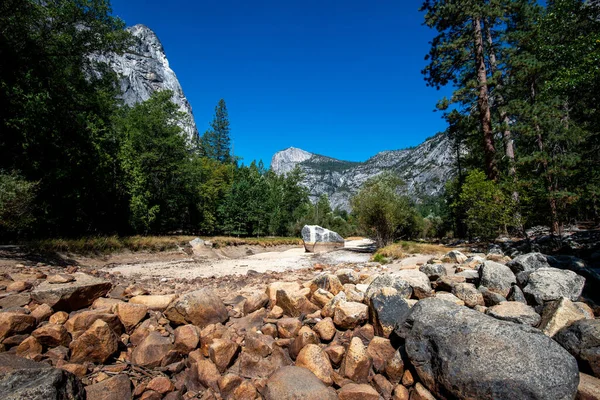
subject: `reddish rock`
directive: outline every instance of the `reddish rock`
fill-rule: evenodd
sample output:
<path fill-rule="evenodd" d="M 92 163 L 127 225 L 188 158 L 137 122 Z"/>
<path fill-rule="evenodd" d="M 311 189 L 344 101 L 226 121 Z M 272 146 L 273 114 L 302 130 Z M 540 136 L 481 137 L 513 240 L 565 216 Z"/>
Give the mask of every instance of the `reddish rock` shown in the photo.
<path fill-rule="evenodd" d="M 199 382 L 206 387 L 214 390 L 218 392 L 218 382 L 221 376 L 217 368 L 214 363 L 207 359 L 201 359 L 195 364 L 196 372 Z"/>
<path fill-rule="evenodd" d="M 366 348 L 360 339 L 356 338 L 353 338 L 350 343 L 346 352 L 342 366 L 343 375 L 357 383 L 367 383 L 372 361 L 367 352 Z"/>
<path fill-rule="evenodd" d="M 75 277 L 73 275 L 61 273 L 62 274 L 49 275 L 46 279 L 48 283 L 55 284 L 62 284 L 75 281 Z"/>
<path fill-rule="evenodd" d="M 116 305 L 115 312 L 121 322 L 125 328 L 128 332 L 132 330 L 136 325 L 146 317 L 149 308 L 144 305 L 124 303 L 124 302 Z"/>
<path fill-rule="evenodd" d="M 328 356 L 333 366 L 339 366 L 343 360 L 344 355 L 346 350 L 345 350 L 344 346 L 340 345 L 334 345 L 336 344 L 328 346 L 324 350 L 325 352 Z"/>
<path fill-rule="evenodd" d="M 36 318 L 30 315 L 13 312 L 0 312 L 0 341 L 1 341 L 10 336 L 17 334 L 30 332 L 36 326 Z"/>
<path fill-rule="evenodd" d="M 64 312 L 65 311 L 60 311 L 51 315 L 49 319 L 49 322 L 54 324 L 58 324 L 62 325 L 63 324 L 67 321 L 69 317 L 68 313 Z"/>
<path fill-rule="evenodd" d="M 342 329 L 353 329 L 367 321 L 368 315 L 368 306 L 362 303 L 350 302 L 341 302 L 335 308 L 333 321 L 336 326 Z"/>
<path fill-rule="evenodd" d="M 197 348 L 200 340 L 200 333 L 198 328 L 193 325 L 190 324 L 177 327 L 174 332 L 174 349 L 178 351 L 183 354 L 187 354 Z"/>
<path fill-rule="evenodd" d="M 158 321 L 154 316 L 145 320 L 135 328 L 135 330 L 131 333 L 129 341 L 135 346 L 139 345 L 151 332 L 154 332 L 161 328 L 161 326 Z"/>
<path fill-rule="evenodd" d="M 387 339 L 380 337 L 374 337 L 367 347 L 367 351 L 368 355 L 372 358 L 373 362 L 373 367 L 376 372 L 380 373 L 384 371 L 388 362 L 394 358 L 396 351 L 392 346 L 389 339 Z"/>
<path fill-rule="evenodd" d="M 410 396 L 410 400 L 436 400 L 429 390 L 426 389 L 421 383 L 417 383 Z"/>
<path fill-rule="evenodd" d="M 77 273 L 73 275 L 76 281 L 59 284 L 53 284 L 46 281 L 37 286 L 31 293 L 33 299 L 41 304 L 46 303 L 55 310 L 72 311 L 90 306 L 96 299 L 108 293 L 112 286 L 110 282 L 82 273 Z"/>
<path fill-rule="evenodd" d="M 299 353 L 306 345 L 311 344 L 319 344 L 319 339 L 316 333 L 315 333 L 307 326 L 303 326 L 298 333 L 291 344 L 289 350 L 290 355 L 292 359 L 296 359 L 296 358 Z"/>
<path fill-rule="evenodd" d="M 236 343 L 230 340 L 224 339 L 214 339 L 212 343 L 209 347 L 209 356 L 218 369 L 221 373 L 225 371 L 235 360 L 235 358 L 240 350 L 240 346 Z"/>
<path fill-rule="evenodd" d="M 83 311 L 71 314 L 69 318 L 65 323 L 64 326 L 74 339 L 76 338 L 90 327 L 91 327 L 96 320 L 101 320 L 108 324 L 117 335 L 123 334 L 123 328 L 117 315 L 105 312 L 107 310 L 91 310 L 89 311 Z"/>
<path fill-rule="evenodd" d="M 379 394 L 374 388 L 369 385 L 365 384 L 359 384 L 351 383 L 342 387 L 338 393 L 339 399 L 342 400 L 379 400 Z"/>
<path fill-rule="evenodd" d="M 318 306 L 322 308 L 333 299 L 334 295 L 331 293 L 323 289 L 318 289 L 312 294 L 311 298 L 311 302 Z"/>
<path fill-rule="evenodd" d="M 189 323 L 202 328 L 214 323 L 224 323 L 229 318 L 227 310 L 223 302 L 214 291 L 207 289 L 203 289 L 187 293 L 174 300 L 164 312 L 166 317 L 173 322 L 181 325 Z"/>
<path fill-rule="evenodd" d="M 57 367 L 69 372 L 79 377 L 84 377 L 87 373 L 87 368 L 85 365 L 72 363 L 62 363 L 59 365 L 57 365 Z"/>
<path fill-rule="evenodd" d="M 170 294 L 168 295 L 143 295 L 135 296 L 129 299 L 129 304 L 138 304 L 146 306 L 149 310 L 158 311 L 165 311 L 170 304 L 178 297 L 176 294 Z"/>
<path fill-rule="evenodd" d="M 409 392 L 407 388 L 401 385 L 397 385 L 394 390 L 392 397 L 392 400 L 409 400 Z"/>
<path fill-rule="evenodd" d="M 335 296 L 344 289 L 342 284 L 337 276 L 332 274 L 326 273 L 322 273 L 317 276 L 311 281 L 310 286 L 310 291 L 314 292 L 318 289 L 323 289 Z"/>
<path fill-rule="evenodd" d="M 158 332 L 154 331 L 149 333 L 145 339 L 133 350 L 131 357 L 133 363 L 145 367 L 158 367 L 171 350 L 172 350 L 173 346 L 169 337 L 164 337 Z"/>
<path fill-rule="evenodd" d="M 42 304 L 38 306 L 31 312 L 31 316 L 35 317 L 38 324 L 45 321 L 49 319 L 53 312 L 52 308 L 46 304 Z"/>
<path fill-rule="evenodd" d="M 318 334 L 321 340 L 325 342 L 330 342 L 336 334 L 336 329 L 332 319 L 330 318 L 325 318 L 317 323 L 314 327 L 314 331 Z"/>
<path fill-rule="evenodd" d="M 10 284 L 6 287 L 6 291 L 9 292 L 21 292 L 29 289 L 33 286 L 30 282 L 24 281 L 15 281 Z"/>
<path fill-rule="evenodd" d="M 175 388 L 172 382 L 167 378 L 163 376 L 158 376 L 149 381 L 146 387 L 146 390 L 152 390 L 158 393 L 163 394 L 173 391 Z"/>
<path fill-rule="evenodd" d="M 120 374 L 98 383 L 90 385 L 85 388 L 87 400 L 118 400 L 131 399 L 132 397 L 131 382 L 128 376 L 124 374 Z"/>
<path fill-rule="evenodd" d="M 234 391 L 244 380 L 239 376 L 234 374 L 229 373 L 219 378 L 218 383 L 218 387 L 221 394 L 225 399 L 232 398 Z"/>
<path fill-rule="evenodd" d="M 373 377 L 372 385 L 382 397 L 386 400 L 391 400 L 394 389 L 394 385 L 387 380 L 383 375 L 378 374 Z"/>
<path fill-rule="evenodd" d="M 273 282 L 267 285 L 266 293 L 269 298 L 269 304 L 272 306 L 276 304 L 276 294 L 278 290 L 285 290 L 291 292 L 296 292 L 300 291 L 302 287 L 299 283 L 295 282 Z"/>
<path fill-rule="evenodd" d="M 402 380 L 402 385 L 406 387 L 409 387 L 413 385 L 414 383 L 414 379 L 410 370 L 406 370 L 403 375 Z"/>
<path fill-rule="evenodd" d="M 40 356 L 43 350 L 42 346 L 36 338 L 31 336 L 24 340 L 17 346 L 16 350 L 16 354 L 22 357 L 30 359 L 34 359 Z"/>
<path fill-rule="evenodd" d="M 253 400 L 257 398 L 258 394 L 256 387 L 252 383 L 248 381 L 244 381 L 234 390 L 232 398 L 236 400 Z"/>
<path fill-rule="evenodd" d="M 315 344 L 307 344 L 299 353 L 295 365 L 298 367 L 303 367 L 309 370 L 320 380 L 327 385 L 331 385 L 333 382 L 331 377 L 333 370 L 329 359 L 327 355 L 320 347 Z"/>
<path fill-rule="evenodd" d="M 32 336 L 34 336 L 44 347 L 68 346 L 71 341 L 71 337 L 63 325 L 60 325 L 48 323 L 38 328 L 32 332 Z"/>
<path fill-rule="evenodd" d="M 270 377 L 267 383 L 263 394 L 266 400 L 337 400 L 336 392 L 326 386 L 311 372 L 304 368 L 292 366 L 288 366 L 279 369 Z"/>
<path fill-rule="evenodd" d="M 266 307 L 269 301 L 269 296 L 265 293 L 258 293 L 253 295 L 246 299 L 243 310 L 245 314 L 250 314 L 262 308 Z"/>
<path fill-rule="evenodd" d="M 98 310 L 108 310 L 113 313 L 114 313 L 118 304 L 125 304 L 122 300 L 110 298 L 101 297 L 97 299 L 96 299 L 91 306 L 91 309 Z"/>
<path fill-rule="evenodd" d="M 279 336 L 283 338 L 291 338 L 296 336 L 302 326 L 301 321 L 297 318 L 283 318 L 277 321 L 277 328 Z"/>
<path fill-rule="evenodd" d="M 80 363 L 86 361 L 103 363 L 118 350 L 118 337 L 106 322 L 102 320 L 96 320 L 89 329 L 76 339 L 72 341 L 69 346 L 71 351 L 71 362 L 76 363 Z"/>
<path fill-rule="evenodd" d="M 292 292 L 285 290 L 278 290 L 276 296 L 276 304 L 282 308 L 285 314 L 296 318 L 302 314 L 309 314 L 319 310 L 318 306 L 310 302 L 304 295 L 299 292 Z"/>

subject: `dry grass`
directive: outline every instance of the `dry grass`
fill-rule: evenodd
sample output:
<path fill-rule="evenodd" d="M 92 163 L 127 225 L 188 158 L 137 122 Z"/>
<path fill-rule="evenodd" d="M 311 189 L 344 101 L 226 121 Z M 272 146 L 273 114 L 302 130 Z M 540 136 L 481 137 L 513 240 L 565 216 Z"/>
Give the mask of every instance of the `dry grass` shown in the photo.
<path fill-rule="evenodd" d="M 440 245 L 427 243 L 422 243 L 402 241 L 402 242 L 395 243 L 382 248 L 375 253 L 374 257 L 383 257 L 387 259 L 400 259 L 406 257 L 407 254 L 424 254 L 429 255 L 444 254 L 451 250 L 450 248 Z"/>
<path fill-rule="evenodd" d="M 26 245 L 32 250 L 47 253 L 66 253 L 86 255 L 91 254 L 109 254 L 128 250 L 133 252 L 144 251 L 157 252 L 175 249 L 179 246 L 184 246 L 197 236 L 179 235 L 181 236 L 139 236 L 121 237 L 117 236 L 97 237 L 87 237 L 76 239 L 48 239 L 31 242 Z M 271 247 L 281 245 L 301 245 L 303 240 L 296 238 L 281 238 L 277 237 L 255 238 L 214 237 L 203 239 L 212 241 L 216 248 L 228 246 L 251 245 L 258 245 L 264 247 Z"/>

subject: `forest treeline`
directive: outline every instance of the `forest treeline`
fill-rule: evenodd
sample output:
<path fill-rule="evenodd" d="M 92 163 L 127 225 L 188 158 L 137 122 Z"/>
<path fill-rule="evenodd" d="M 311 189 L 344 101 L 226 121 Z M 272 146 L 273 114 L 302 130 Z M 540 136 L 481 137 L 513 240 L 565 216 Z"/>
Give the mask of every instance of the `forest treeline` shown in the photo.
<path fill-rule="evenodd" d="M 91 55 L 125 51 L 134 40 L 112 14 L 108 0 L 6 0 L 0 3 L 0 238 L 11 240 L 24 237 L 190 233 L 208 235 L 222 234 L 240 236 L 297 235 L 304 223 L 319 224 L 345 236 L 358 233 L 375 237 L 381 245 L 400 238 L 454 235 L 490 239 L 504 232 L 521 233 L 529 226 L 546 223 L 557 233 L 563 224 L 575 220 L 599 220 L 600 172 L 599 114 L 600 78 L 600 13 L 597 4 L 575 0 L 548 1 L 544 6 L 529 0 L 425 1 L 422 7 L 426 25 L 436 30 L 423 74 L 428 85 L 436 87 L 451 85 L 455 91 L 436 105 L 446 118 L 456 157 L 456 178 L 447 184 L 444 195 L 415 203 L 400 194 L 403 183 L 390 173 L 369 180 L 352 200 L 353 213 L 332 209 L 326 196 L 311 204 L 299 170 L 280 177 L 257 161 L 245 166 L 230 150 L 229 117 L 224 99 L 218 102 L 210 127 L 200 138 L 185 138 L 179 125 L 185 117 L 171 101 L 171 92 L 156 92 L 149 100 L 131 107 L 121 104 L 117 75 Z"/>

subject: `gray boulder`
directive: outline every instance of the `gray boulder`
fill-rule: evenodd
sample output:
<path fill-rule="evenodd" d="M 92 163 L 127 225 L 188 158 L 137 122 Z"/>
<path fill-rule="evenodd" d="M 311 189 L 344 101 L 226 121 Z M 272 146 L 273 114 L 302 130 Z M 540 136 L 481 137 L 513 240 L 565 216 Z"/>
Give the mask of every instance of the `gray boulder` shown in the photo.
<path fill-rule="evenodd" d="M 553 338 L 572 354 L 578 360 L 581 370 L 585 372 L 590 373 L 597 377 L 600 377 L 600 320 L 596 319 L 583 319 L 575 322 L 571 325 L 558 331 Z"/>
<path fill-rule="evenodd" d="M 489 290 L 484 286 L 480 286 L 478 289 L 482 295 L 485 303 L 485 306 L 490 307 L 494 306 L 507 301 L 507 299 L 503 296 L 497 293 L 493 292 Z"/>
<path fill-rule="evenodd" d="M 4 400 L 82 400 L 86 398 L 84 387 L 80 380 L 74 375 L 64 370 L 50 367 L 48 364 L 36 362 L 3 352 L 0 356 L 0 397 Z"/>
<path fill-rule="evenodd" d="M 372 296 L 369 303 L 369 319 L 374 328 L 376 335 L 388 338 L 397 325 L 403 323 L 409 313 L 411 308 L 405 298 L 393 288 L 385 287 L 375 292 Z"/>
<path fill-rule="evenodd" d="M 525 296 L 530 304 L 536 306 L 542 306 L 544 302 L 557 300 L 562 297 L 566 297 L 572 301 L 577 301 L 582 292 L 585 282 L 584 278 L 571 271 L 552 268 L 540 268 L 529 275 L 528 283 L 523 290 Z"/>
<path fill-rule="evenodd" d="M 434 281 L 443 276 L 447 275 L 447 271 L 445 267 L 441 264 L 425 264 L 419 268 L 419 271 L 423 273 L 428 276 L 428 278 L 432 281 Z"/>
<path fill-rule="evenodd" d="M 528 399 L 571 400 L 575 397 L 579 380 L 579 374 L 576 360 L 558 344 L 534 328 L 495 319 L 482 313 L 435 298 L 429 298 L 420 301 L 414 306 L 403 327 L 397 333 L 406 339 L 406 352 L 421 381 L 439 399 Z"/>
<path fill-rule="evenodd" d="M 317 253 L 325 252 L 344 247 L 344 239 L 337 233 L 316 225 L 305 225 L 302 229 L 301 234 L 306 252 Z"/>
<path fill-rule="evenodd" d="M 420 299 L 433 296 L 433 292 L 430 281 L 427 275 L 417 270 L 401 270 L 394 273 L 393 276 L 399 277 L 407 282 L 412 288 L 414 297 Z"/>
<path fill-rule="evenodd" d="M 534 308 L 525 304 L 518 302 L 506 302 L 490 307 L 486 311 L 487 314 L 497 319 L 503 320 L 525 325 L 536 326 L 540 323 L 541 317 L 538 313 L 535 312 Z"/>
<path fill-rule="evenodd" d="M 513 285 L 507 297 L 508 302 L 509 301 L 514 301 L 519 302 L 527 305 L 527 301 L 524 294 L 519 286 L 515 285 Z"/>
<path fill-rule="evenodd" d="M 520 286 L 524 286 L 525 285 L 530 274 L 535 271 L 541 268 L 546 268 L 550 267 L 546 255 L 539 253 L 529 253 L 527 254 L 519 255 L 507 263 L 507 265 L 514 273 Z"/>
<path fill-rule="evenodd" d="M 400 295 L 405 298 L 410 298 L 412 294 L 412 288 L 408 282 L 399 277 L 387 274 L 383 274 L 376 277 L 370 284 L 366 291 L 365 295 L 365 299 L 369 302 L 372 296 L 380 289 L 384 287 L 391 287 L 397 290 Z"/>
<path fill-rule="evenodd" d="M 207 289 L 203 289 L 187 293 L 181 296 L 172 302 L 164 312 L 165 316 L 172 322 L 176 324 L 182 325 L 190 323 L 195 325 L 202 329 L 208 325 L 216 323 L 223 323 L 228 320 L 229 316 L 226 306 L 213 290 Z"/>
<path fill-rule="evenodd" d="M 47 304 L 56 311 L 75 311 L 89 306 L 98 298 L 103 296 L 111 290 L 112 286 L 111 282 L 82 273 L 76 273 L 72 276 L 76 279 L 70 282 L 54 284 L 46 281 L 37 286 L 31 293 L 31 298 L 41 304 Z"/>
<path fill-rule="evenodd" d="M 516 277 L 509 267 L 499 263 L 491 261 L 485 261 L 480 267 L 479 272 L 480 280 L 480 284 L 486 287 L 491 291 L 500 294 L 505 297 L 509 294 L 511 287 L 516 281 Z"/>

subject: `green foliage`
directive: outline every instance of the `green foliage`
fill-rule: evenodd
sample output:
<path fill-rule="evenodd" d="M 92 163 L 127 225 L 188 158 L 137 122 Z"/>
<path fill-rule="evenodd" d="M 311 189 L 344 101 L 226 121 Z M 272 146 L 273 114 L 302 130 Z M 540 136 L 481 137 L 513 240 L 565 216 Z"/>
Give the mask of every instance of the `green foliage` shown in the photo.
<path fill-rule="evenodd" d="M 201 149 L 203 156 L 226 164 L 232 160 L 230 141 L 230 126 L 227 108 L 224 99 L 221 99 L 215 108 L 215 114 L 209 130 L 207 130 L 201 139 Z"/>
<path fill-rule="evenodd" d="M 358 233 L 357 228 L 353 215 L 349 215 L 347 211 L 338 209 L 332 210 L 330 204 L 328 196 L 323 193 L 315 204 L 308 204 L 304 212 L 303 218 L 298 221 L 296 229 L 298 233 L 304 225 L 317 225 L 336 232 L 343 237 L 348 237 Z"/>
<path fill-rule="evenodd" d="M 459 197 L 459 206 L 466 209 L 466 224 L 470 235 L 487 240 L 493 239 L 504 230 L 511 220 L 511 208 L 510 201 L 493 181 L 487 179 L 485 174 L 480 170 L 475 170 L 470 172 L 467 176 Z"/>
<path fill-rule="evenodd" d="M 31 182 L 25 180 L 15 173 L 6 173 L 0 170 L 0 237 L 6 236 L 12 233 L 18 233 L 19 231 L 29 227 L 34 222 L 33 211 L 37 183 Z"/>
<path fill-rule="evenodd" d="M 404 184 L 397 176 L 391 173 L 384 173 L 365 182 L 357 195 L 352 198 L 351 202 L 353 211 L 356 215 L 358 226 L 367 234 L 374 237 L 379 248 L 389 244 L 398 238 L 416 236 L 420 230 L 421 218 L 407 197 L 397 194 Z"/>

